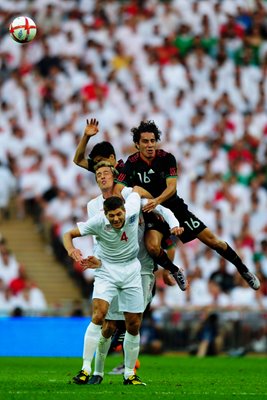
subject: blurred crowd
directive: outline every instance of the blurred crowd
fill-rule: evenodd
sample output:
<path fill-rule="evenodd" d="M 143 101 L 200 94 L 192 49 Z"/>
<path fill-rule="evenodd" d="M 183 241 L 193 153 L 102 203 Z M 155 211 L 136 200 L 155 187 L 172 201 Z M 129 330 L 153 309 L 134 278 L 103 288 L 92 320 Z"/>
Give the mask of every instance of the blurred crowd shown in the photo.
<path fill-rule="evenodd" d="M 129 1 L 101 0 L 24 0 L 8 1 L 0 0 L 1 39 L 0 48 L 0 212 L 7 219 L 10 197 L 16 196 L 17 218 L 22 218 L 30 210 L 41 233 L 50 241 L 58 258 L 63 260 L 65 256 L 61 246 L 62 234 L 78 220 L 86 220 L 86 203 L 99 192 L 93 175 L 73 164 L 73 157 L 88 118 L 94 117 L 100 122 L 100 132 L 89 142 L 89 148 L 101 140 L 112 141 L 118 158 L 125 159 L 134 150 L 130 129 L 144 119 L 154 120 L 162 132 L 161 147 L 175 155 L 179 168 L 178 193 L 189 205 L 194 213 L 238 251 L 248 268 L 257 273 L 262 282 L 261 291 L 255 292 L 247 287 L 230 265 L 197 241 L 184 245 L 177 243 L 175 262 L 183 266 L 190 281 L 190 290 L 177 293 L 177 287 L 166 287 L 162 282 L 159 272 L 157 293 L 152 304 L 157 319 L 164 308 L 215 306 L 224 309 L 234 308 L 267 310 L 267 35 L 267 2 L 258 0 L 165 0 Z M 17 15 L 29 15 L 37 23 L 38 33 L 34 42 L 23 45 L 13 42 L 8 33 L 8 25 Z M 85 253 L 90 254 L 92 244 L 88 239 L 81 243 Z M 94 277 L 89 272 L 84 278 L 90 286 Z M 83 274 L 76 265 L 77 274 Z"/>
<path fill-rule="evenodd" d="M 15 317 L 25 315 L 41 315 L 46 313 L 48 305 L 46 301 L 45 296 L 36 283 L 31 280 L 27 273 L 27 268 L 18 261 L 15 254 L 11 250 L 6 239 L 0 235 L 0 316 L 10 315 Z"/>

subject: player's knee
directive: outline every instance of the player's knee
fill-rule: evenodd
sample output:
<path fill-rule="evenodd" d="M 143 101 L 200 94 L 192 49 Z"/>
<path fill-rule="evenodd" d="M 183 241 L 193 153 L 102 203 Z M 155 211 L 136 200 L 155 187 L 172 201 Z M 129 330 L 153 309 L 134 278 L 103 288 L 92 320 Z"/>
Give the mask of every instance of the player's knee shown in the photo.
<path fill-rule="evenodd" d="M 223 243 L 214 233 L 207 228 L 198 236 L 199 239 L 209 247 L 212 249 L 217 251 L 218 250 L 222 249 Z"/>
<path fill-rule="evenodd" d="M 157 243 L 153 242 L 147 242 L 146 244 L 146 248 L 149 254 L 152 258 L 155 257 L 157 257 L 160 253 L 160 247 Z"/>
<path fill-rule="evenodd" d="M 210 238 L 209 241 L 209 247 L 217 251 L 224 250 L 225 244 L 225 242 L 221 241 L 221 240 L 214 236 L 215 237 Z"/>
<path fill-rule="evenodd" d="M 100 310 L 96 310 L 98 311 L 93 312 L 92 318 L 92 322 L 97 325 L 102 325 L 104 322 L 105 317 L 105 313 Z"/>
<path fill-rule="evenodd" d="M 127 332 L 132 335 L 135 336 L 139 333 L 141 322 L 141 320 L 137 319 L 133 319 L 130 321 L 128 321 L 126 328 Z"/>
<path fill-rule="evenodd" d="M 116 329 L 116 321 L 105 321 L 102 326 L 102 335 L 107 338 L 112 336 L 114 333 Z"/>

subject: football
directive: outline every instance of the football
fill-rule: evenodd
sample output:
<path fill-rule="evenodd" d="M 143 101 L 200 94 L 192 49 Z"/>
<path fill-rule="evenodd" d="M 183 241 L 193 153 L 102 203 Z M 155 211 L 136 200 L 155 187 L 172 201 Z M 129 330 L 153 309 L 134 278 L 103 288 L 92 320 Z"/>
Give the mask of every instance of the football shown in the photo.
<path fill-rule="evenodd" d="M 35 22 L 30 18 L 26 16 L 19 16 L 13 20 L 9 27 L 9 32 L 13 40 L 19 43 L 26 43 L 32 41 L 35 37 L 37 32 L 37 28 Z"/>

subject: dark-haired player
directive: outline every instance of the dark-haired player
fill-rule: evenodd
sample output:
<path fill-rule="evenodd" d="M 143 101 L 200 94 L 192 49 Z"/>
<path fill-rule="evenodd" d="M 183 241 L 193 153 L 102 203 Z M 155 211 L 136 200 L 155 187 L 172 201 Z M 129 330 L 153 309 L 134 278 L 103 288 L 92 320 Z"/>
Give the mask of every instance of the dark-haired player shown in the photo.
<path fill-rule="evenodd" d="M 86 268 L 92 266 L 92 260 L 96 262 L 95 277 L 92 307 L 92 319 L 87 328 L 84 339 L 83 360 L 82 369 L 74 379 L 75 383 L 85 384 L 91 372 L 91 365 L 100 337 L 103 324 L 111 301 L 118 295 L 119 311 L 124 313 L 126 325 L 126 332 L 124 340 L 125 365 L 123 385 L 145 385 L 135 373 L 134 368 L 138 356 L 140 344 L 140 329 L 144 307 L 144 302 L 140 270 L 141 266 L 137 256 L 139 249 L 138 236 L 139 220 L 141 201 L 139 194 L 132 192 L 125 201 L 117 196 L 112 196 L 106 199 L 103 204 L 103 211 L 85 222 L 78 223 L 76 227 L 66 232 L 63 237 L 64 246 L 69 256 Z M 91 256 L 84 259 L 81 251 L 73 245 L 73 239 L 86 235 L 97 236 L 97 251 L 98 258 Z"/>
<path fill-rule="evenodd" d="M 78 384 L 101 384 L 104 376 L 104 362 L 110 347 L 115 340 L 118 334 L 123 342 L 122 330 L 124 321 L 123 313 L 119 312 L 119 308 L 117 299 L 113 299 L 109 307 L 109 309 L 102 326 L 102 334 L 99 341 L 95 359 L 95 369 L 94 373 L 91 377 L 82 370 L 78 375 L 73 378 L 73 381 Z M 88 202 L 87 207 L 89 219 L 93 218 L 103 212 L 103 204 L 104 200 L 112 197 L 115 184 L 113 179 L 117 176 L 116 171 L 109 163 L 102 161 L 95 166 L 95 171 L 96 181 L 101 191 L 101 194 Z M 143 241 L 145 226 L 142 214 L 141 215 L 138 231 L 139 245 L 139 249 L 138 258 L 141 264 L 141 280 L 143 289 L 144 305 L 146 308 L 152 299 L 153 291 L 153 287 L 155 283 L 155 278 L 154 274 L 155 264 L 153 260 L 149 255 L 146 249 Z M 168 222 L 173 231 L 172 232 L 176 235 L 180 233 L 179 223 L 170 210 L 160 206 L 158 210 Z M 121 194 L 125 202 L 128 196 L 133 192 L 133 188 L 124 188 Z M 120 374 L 124 372 L 124 363 L 111 372 Z M 136 187 L 135 190 L 138 190 L 140 196 L 143 197 L 145 189 Z M 95 241 L 95 250 L 97 255 L 97 238 Z M 110 336 L 113 335 L 112 342 Z M 87 339 L 85 336 L 85 343 Z"/>
<path fill-rule="evenodd" d="M 223 240 L 219 238 L 198 218 L 189 210 L 187 205 L 182 198 L 177 195 L 177 163 L 175 157 L 171 154 L 161 149 L 157 149 L 157 144 L 160 140 L 161 132 L 153 121 L 142 121 L 138 127 L 132 127 L 133 141 L 138 151 L 128 157 L 124 167 L 117 180 L 117 186 L 118 192 L 125 186 L 140 186 L 146 189 L 154 198 L 148 201 L 147 205 L 144 207 L 144 211 L 152 211 L 159 203 L 171 209 L 176 217 L 179 221 L 181 227 L 184 227 L 184 232 L 179 237 L 183 243 L 189 242 L 196 238 L 205 244 L 234 265 L 252 289 L 258 290 L 260 286 L 260 282 L 256 275 L 249 271 L 235 251 Z M 146 247 L 151 255 L 149 246 L 153 246 L 152 238 Z M 153 230 L 153 239 L 157 242 L 157 232 Z"/>
<path fill-rule="evenodd" d="M 89 121 L 87 118 L 87 123 L 85 128 L 84 133 L 77 147 L 73 160 L 75 164 L 89 171 L 94 173 L 94 167 L 97 163 L 101 161 L 105 161 L 112 165 L 119 173 L 124 165 L 123 160 L 117 160 L 115 151 L 113 146 L 110 142 L 104 141 L 97 143 L 92 149 L 87 158 L 86 155 L 86 148 L 90 138 L 94 136 L 98 133 L 99 129 L 98 127 L 99 123 L 96 119 L 93 118 Z"/>

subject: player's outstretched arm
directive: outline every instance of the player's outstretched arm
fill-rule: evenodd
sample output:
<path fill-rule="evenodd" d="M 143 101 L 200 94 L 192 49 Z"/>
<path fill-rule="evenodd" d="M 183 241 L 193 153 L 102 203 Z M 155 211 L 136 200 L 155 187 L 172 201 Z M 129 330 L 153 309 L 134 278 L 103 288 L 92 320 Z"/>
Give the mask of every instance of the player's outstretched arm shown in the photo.
<path fill-rule="evenodd" d="M 139 186 L 134 186 L 133 188 L 133 192 L 137 192 L 140 196 L 142 198 L 153 199 L 153 196 L 145 189 Z"/>
<path fill-rule="evenodd" d="M 88 161 L 85 155 L 87 145 L 90 138 L 98 133 L 99 129 L 98 127 L 99 123 L 96 119 L 92 118 L 89 122 L 88 118 L 86 121 L 87 123 L 85 128 L 84 133 L 76 149 L 76 151 L 73 160 L 75 164 L 79 166 L 88 170 Z"/>
<path fill-rule="evenodd" d="M 174 195 L 176 192 L 177 183 L 177 179 L 176 177 L 173 177 L 166 179 L 166 183 L 167 187 L 166 188 L 161 194 L 161 195 L 156 198 L 150 199 L 147 203 L 145 207 L 143 209 L 144 212 L 149 212 L 153 210 L 156 206 L 164 202 Z"/>
<path fill-rule="evenodd" d="M 69 256 L 76 261 L 81 261 L 83 257 L 81 251 L 73 246 L 73 239 L 81 236 L 80 232 L 78 228 L 74 228 L 66 232 L 63 236 L 63 244 Z"/>

